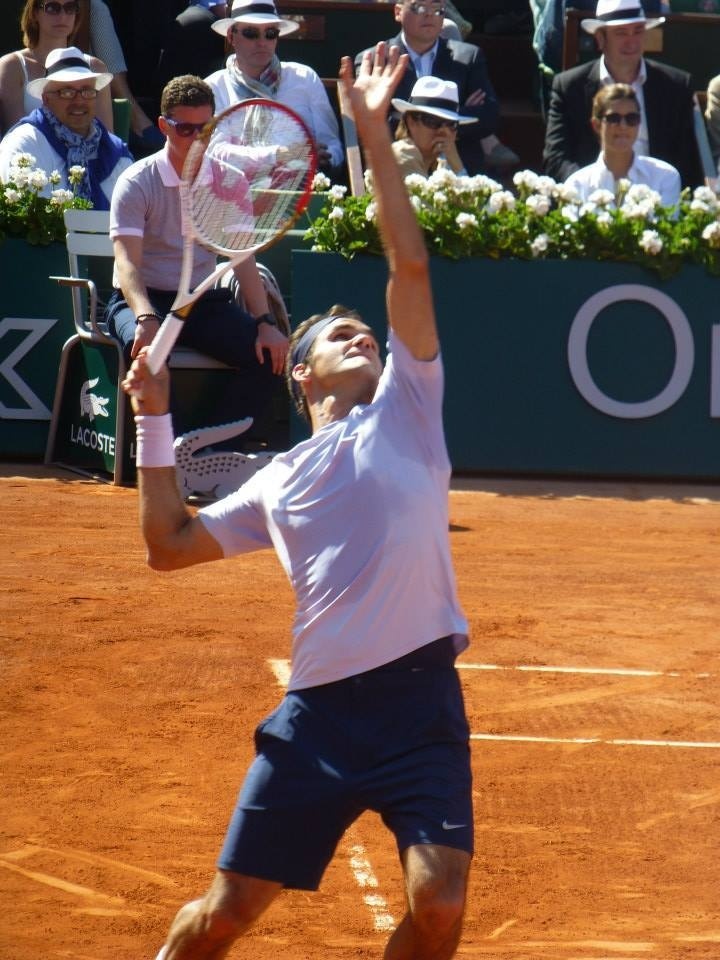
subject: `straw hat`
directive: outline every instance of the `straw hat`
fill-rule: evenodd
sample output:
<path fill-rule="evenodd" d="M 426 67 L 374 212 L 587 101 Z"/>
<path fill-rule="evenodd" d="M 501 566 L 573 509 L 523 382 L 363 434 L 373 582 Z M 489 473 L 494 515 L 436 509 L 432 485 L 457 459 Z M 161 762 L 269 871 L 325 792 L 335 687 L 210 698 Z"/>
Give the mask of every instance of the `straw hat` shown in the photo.
<path fill-rule="evenodd" d="M 587 33 L 594 34 L 598 30 L 610 26 L 618 26 L 636 23 L 643 23 L 646 30 L 656 27 L 665 22 L 665 17 L 647 19 L 639 0 L 598 0 L 595 17 L 581 20 L 581 26 Z"/>
<path fill-rule="evenodd" d="M 251 26 L 277 26 L 280 32 L 280 36 L 285 36 L 299 29 L 299 23 L 281 18 L 273 0 L 233 0 L 230 16 L 215 21 L 211 26 L 212 30 L 226 37 L 229 28 L 237 24 L 245 24 Z"/>
<path fill-rule="evenodd" d="M 458 88 L 455 82 L 428 75 L 418 79 L 412 88 L 409 101 L 393 98 L 391 102 L 394 108 L 402 114 L 409 111 L 426 113 L 463 124 L 477 122 L 477 118 L 462 115 L 458 113 Z"/>
<path fill-rule="evenodd" d="M 90 57 L 86 55 L 77 47 L 55 49 L 49 53 L 45 62 L 46 77 L 30 81 L 27 85 L 28 92 L 34 96 L 40 97 L 48 83 L 61 82 L 73 82 L 79 80 L 94 79 L 96 90 L 102 89 L 112 81 L 113 74 L 109 73 L 100 73 L 93 70 L 90 65 Z"/>

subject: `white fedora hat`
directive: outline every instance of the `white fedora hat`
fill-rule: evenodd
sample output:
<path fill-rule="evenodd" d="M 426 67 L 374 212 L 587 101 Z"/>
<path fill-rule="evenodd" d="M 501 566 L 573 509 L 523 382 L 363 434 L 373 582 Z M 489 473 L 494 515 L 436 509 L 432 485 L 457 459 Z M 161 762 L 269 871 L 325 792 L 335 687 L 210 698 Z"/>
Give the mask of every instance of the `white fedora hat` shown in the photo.
<path fill-rule="evenodd" d="M 665 22 L 665 17 L 646 19 L 640 0 L 598 0 L 595 17 L 581 20 L 581 26 L 587 33 L 594 34 L 597 30 L 610 26 L 618 26 L 642 22 L 647 31 Z"/>
<path fill-rule="evenodd" d="M 405 113 L 409 111 L 426 113 L 463 124 L 473 123 L 477 121 L 476 117 L 464 116 L 458 113 L 458 88 L 455 82 L 442 79 L 438 77 L 428 75 L 418 79 L 412 88 L 409 101 L 393 98 L 391 102 L 394 108 L 401 113 Z"/>
<path fill-rule="evenodd" d="M 211 26 L 212 30 L 226 37 L 229 28 L 238 23 L 253 26 L 277 26 L 280 32 L 280 36 L 285 36 L 299 29 L 299 22 L 283 19 L 278 13 L 273 0 L 233 0 L 231 9 L 230 16 L 215 21 Z"/>
<path fill-rule="evenodd" d="M 54 49 L 48 55 L 45 62 L 46 76 L 27 83 L 27 90 L 34 96 L 40 97 L 48 83 L 55 82 L 73 82 L 78 80 L 95 79 L 95 89 L 101 90 L 112 81 L 113 74 L 97 72 L 90 67 L 90 57 L 86 55 L 77 47 Z"/>

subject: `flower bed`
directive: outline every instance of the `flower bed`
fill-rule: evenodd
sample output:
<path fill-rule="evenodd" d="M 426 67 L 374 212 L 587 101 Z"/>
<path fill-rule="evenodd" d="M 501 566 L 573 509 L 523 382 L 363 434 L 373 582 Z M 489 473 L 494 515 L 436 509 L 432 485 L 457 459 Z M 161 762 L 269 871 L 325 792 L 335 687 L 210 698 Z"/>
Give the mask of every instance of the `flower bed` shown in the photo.
<path fill-rule="evenodd" d="M 667 278 L 689 263 L 702 265 L 712 276 L 720 276 L 720 199 L 706 186 L 683 192 L 679 208 L 661 207 L 659 194 L 647 187 L 621 180 L 617 196 L 606 190 L 596 190 L 584 203 L 573 189 L 530 171 L 516 173 L 513 193 L 486 176 L 461 177 L 444 168 L 426 178 L 412 174 L 405 182 L 431 254 L 452 259 L 469 258 L 564 259 L 626 262 L 644 266 Z M 380 255 L 382 251 L 376 220 L 376 204 L 372 191 L 372 175 L 366 173 L 367 194 L 349 197 L 344 186 L 334 185 L 322 174 L 316 178 L 315 189 L 327 195 L 327 201 L 306 235 L 316 251 L 338 253 L 349 259 L 358 253 Z"/>
<path fill-rule="evenodd" d="M 91 202 L 76 195 L 75 190 L 84 177 L 85 169 L 81 166 L 72 166 L 69 171 L 70 190 L 58 187 L 62 177 L 58 171 L 47 172 L 35 167 L 35 158 L 27 153 L 18 153 L 13 159 L 10 169 L 10 180 L 0 185 L 0 241 L 8 236 L 24 240 L 33 245 L 46 245 L 57 241 L 64 242 L 66 232 L 63 219 L 64 210 L 68 208 L 89 209 L 93 207 Z M 49 183 L 53 188 L 49 197 L 41 195 Z"/>

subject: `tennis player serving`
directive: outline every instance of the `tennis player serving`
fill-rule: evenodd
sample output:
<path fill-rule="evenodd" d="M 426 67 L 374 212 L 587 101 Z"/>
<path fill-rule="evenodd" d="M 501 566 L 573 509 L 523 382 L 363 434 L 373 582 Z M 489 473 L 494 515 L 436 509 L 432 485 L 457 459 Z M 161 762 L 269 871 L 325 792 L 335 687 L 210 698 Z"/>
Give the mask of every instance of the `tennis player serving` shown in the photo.
<path fill-rule="evenodd" d="M 373 170 L 379 222 L 389 269 L 387 299 L 389 356 L 384 370 L 372 331 L 353 310 L 337 307 L 301 323 L 291 339 L 287 373 L 296 399 L 311 421 L 313 436 L 277 457 L 235 493 L 191 516 L 176 487 L 166 372 L 152 376 L 141 352 L 125 380 L 137 417 L 141 523 L 151 568 L 170 570 L 274 546 L 296 592 L 291 677 L 286 697 L 256 730 L 257 756 L 246 775 L 208 893 L 179 910 L 157 960 L 218 960 L 285 888 L 316 890 L 344 832 L 366 810 L 376 811 L 395 838 L 405 880 L 407 912 L 388 940 L 384 960 L 447 960 L 455 955 L 461 932 L 473 835 L 468 729 L 454 660 L 467 645 L 466 622 L 458 605 L 448 542 L 448 486 L 450 471 L 441 422 L 443 378 L 425 247 L 393 155 L 385 116 L 406 62 L 382 43 L 353 78 L 350 60 L 343 59 L 339 78 L 353 107 L 360 139 Z"/>

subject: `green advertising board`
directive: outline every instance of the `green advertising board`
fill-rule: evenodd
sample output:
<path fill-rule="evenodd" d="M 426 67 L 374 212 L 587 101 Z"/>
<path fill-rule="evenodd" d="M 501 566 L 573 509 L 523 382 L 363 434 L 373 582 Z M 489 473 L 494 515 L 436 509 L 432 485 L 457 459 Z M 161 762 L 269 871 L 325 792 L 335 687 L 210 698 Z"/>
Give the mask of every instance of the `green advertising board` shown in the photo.
<path fill-rule="evenodd" d="M 717 305 L 720 282 L 694 266 L 666 281 L 633 265 L 576 261 L 451 260 L 432 258 L 432 278 L 446 378 L 444 417 L 449 453 L 455 471 L 494 474 L 713 479 L 720 476 L 720 324 Z M 337 302 L 358 309 L 384 342 L 386 266 L 382 259 L 365 256 L 349 261 L 335 255 L 295 251 L 292 276 L 294 323 Z"/>

